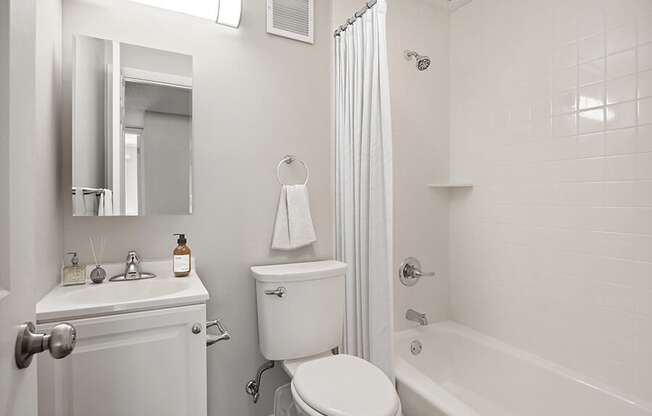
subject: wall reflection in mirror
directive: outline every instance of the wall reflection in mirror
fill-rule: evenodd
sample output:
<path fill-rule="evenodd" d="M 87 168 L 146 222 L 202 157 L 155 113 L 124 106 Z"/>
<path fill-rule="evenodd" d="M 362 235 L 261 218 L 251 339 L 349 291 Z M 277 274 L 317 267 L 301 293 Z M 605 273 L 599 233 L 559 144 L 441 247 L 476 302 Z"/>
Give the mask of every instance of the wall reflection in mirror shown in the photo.
<path fill-rule="evenodd" d="M 74 44 L 74 61 L 72 79 L 73 96 L 72 195 L 73 216 L 126 216 L 190 214 L 192 210 L 192 160 L 191 156 L 192 130 L 192 56 L 85 36 L 76 36 Z"/>

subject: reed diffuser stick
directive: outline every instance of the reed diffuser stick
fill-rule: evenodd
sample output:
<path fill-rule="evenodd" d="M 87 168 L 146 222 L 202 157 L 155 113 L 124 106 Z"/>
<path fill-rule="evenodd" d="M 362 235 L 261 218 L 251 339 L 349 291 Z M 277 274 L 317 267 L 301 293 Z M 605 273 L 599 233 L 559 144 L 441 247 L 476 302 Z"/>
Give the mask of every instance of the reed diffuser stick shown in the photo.
<path fill-rule="evenodd" d="M 93 240 L 94 239 L 90 236 L 88 237 L 89 239 L 92 253 L 96 266 L 98 266 L 100 265 L 96 254 L 95 246 Z"/>

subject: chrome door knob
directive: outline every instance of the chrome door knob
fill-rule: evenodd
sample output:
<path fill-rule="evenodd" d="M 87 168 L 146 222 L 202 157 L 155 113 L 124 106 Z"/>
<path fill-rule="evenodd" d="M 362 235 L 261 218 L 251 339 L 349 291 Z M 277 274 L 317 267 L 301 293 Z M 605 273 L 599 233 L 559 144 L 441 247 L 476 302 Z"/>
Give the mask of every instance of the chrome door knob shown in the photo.
<path fill-rule="evenodd" d="M 70 324 L 66 323 L 62 323 L 55 326 L 49 334 L 49 342 L 47 347 L 52 357 L 56 359 L 64 358 L 72 353 L 76 344 L 76 329 Z M 48 334 L 43 338 L 47 341 Z"/>
<path fill-rule="evenodd" d="M 77 337 L 75 327 L 67 323 L 62 323 L 57 325 L 47 334 L 35 333 L 35 326 L 31 321 L 20 325 L 15 347 L 15 359 L 17 367 L 22 369 L 27 368 L 31 363 L 33 355 L 48 350 L 53 358 L 58 359 L 66 357 L 73 351 L 76 344 Z"/>

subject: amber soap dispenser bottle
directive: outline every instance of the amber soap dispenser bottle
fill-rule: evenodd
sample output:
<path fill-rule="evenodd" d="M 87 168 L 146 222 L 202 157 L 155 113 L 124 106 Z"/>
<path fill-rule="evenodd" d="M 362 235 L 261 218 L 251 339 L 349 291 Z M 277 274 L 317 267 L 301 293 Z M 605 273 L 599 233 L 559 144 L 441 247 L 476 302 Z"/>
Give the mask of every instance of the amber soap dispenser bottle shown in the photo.
<path fill-rule="evenodd" d="M 175 234 L 173 235 L 178 236 L 177 245 L 173 252 L 173 269 L 175 277 L 185 277 L 189 275 L 191 271 L 191 249 L 186 245 L 187 241 L 185 234 Z"/>

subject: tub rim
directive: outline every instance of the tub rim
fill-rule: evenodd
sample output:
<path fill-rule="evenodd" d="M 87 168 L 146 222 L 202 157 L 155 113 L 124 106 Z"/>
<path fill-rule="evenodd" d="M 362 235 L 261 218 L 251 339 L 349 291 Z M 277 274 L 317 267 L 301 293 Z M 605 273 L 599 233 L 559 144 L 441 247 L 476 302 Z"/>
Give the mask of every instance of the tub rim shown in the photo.
<path fill-rule="evenodd" d="M 435 403 L 427 396 L 428 392 L 435 393 L 435 397 L 439 397 L 447 402 L 449 397 L 465 406 L 471 412 L 469 415 L 477 416 L 477 412 L 469 407 L 438 383 L 430 378 L 416 367 L 403 358 L 407 353 L 402 351 L 397 344 L 424 336 L 436 331 L 455 334 L 472 342 L 476 342 L 484 347 L 499 351 L 525 361 L 557 375 L 583 385 L 602 394 L 609 396 L 639 410 L 652 414 L 652 403 L 639 398 L 634 398 L 617 390 L 612 387 L 532 353 L 515 347 L 500 340 L 487 335 L 472 328 L 453 321 L 447 320 L 394 332 L 394 350 L 397 382 L 401 382 L 412 389 L 433 405 L 439 406 L 439 402 Z M 425 379 L 437 387 L 433 390 L 426 389 L 402 377 L 406 372 L 425 383 Z M 436 394 L 442 389 L 442 394 Z M 458 413 L 463 416 L 467 413 Z"/>

